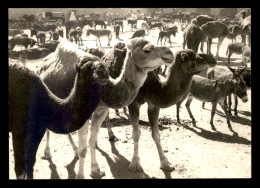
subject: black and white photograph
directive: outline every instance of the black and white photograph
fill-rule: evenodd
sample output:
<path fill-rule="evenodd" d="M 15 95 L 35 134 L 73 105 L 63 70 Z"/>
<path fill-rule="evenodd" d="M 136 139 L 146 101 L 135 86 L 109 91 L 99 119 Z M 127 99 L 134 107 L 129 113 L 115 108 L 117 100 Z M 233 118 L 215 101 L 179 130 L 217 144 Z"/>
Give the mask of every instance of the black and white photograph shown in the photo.
<path fill-rule="evenodd" d="M 137 7 L 111 8 L 8 8 L 8 78 L 9 180 L 25 179 L 44 180 L 73 179 L 152 179 L 245 179 L 252 178 L 252 121 L 251 86 L 251 8 L 141 8 Z"/>

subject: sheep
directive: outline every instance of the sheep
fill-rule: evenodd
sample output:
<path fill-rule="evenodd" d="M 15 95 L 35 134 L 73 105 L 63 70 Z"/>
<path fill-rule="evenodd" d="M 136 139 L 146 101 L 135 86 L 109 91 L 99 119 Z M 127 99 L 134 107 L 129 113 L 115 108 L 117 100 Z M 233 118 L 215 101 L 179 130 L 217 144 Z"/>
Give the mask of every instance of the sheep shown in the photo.
<path fill-rule="evenodd" d="M 228 66 L 229 70 L 233 73 L 233 75 L 226 77 L 221 78 L 223 79 L 213 80 L 202 77 L 198 75 L 193 76 L 189 95 L 188 93 L 188 98 L 185 106 L 186 106 L 188 112 L 191 119 L 195 126 L 195 120 L 190 110 L 190 105 L 192 101 L 193 97 L 194 97 L 199 100 L 205 102 L 211 102 L 212 104 L 211 118 L 210 122 L 212 130 L 216 130 L 216 129 L 213 123 L 213 119 L 215 114 L 216 106 L 218 104 L 220 104 L 226 115 L 227 122 L 229 129 L 233 132 L 234 132 L 231 126 L 228 112 L 224 103 L 225 98 L 232 93 L 235 93 L 243 102 L 247 102 L 248 100 L 247 92 L 247 88 L 246 84 L 243 79 L 239 76 L 241 72 L 237 75 L 235 70 Z M 177 112 L 177 119 L 179 123 L 179 115 Z"/>
<path fill-rule="evenodd" d="M 51 51 L 49 49 L 45 48 L 34 48 L 30 49 L 27 49 L 19 51 L 8 50 L 10 51 L 8 52 L 9 58 L 13 59 L 18 60 L 24 63 L 27 61 L 25 60 L 30 60 L 41 59 L 45 57 L 51 53 Z"/>
<path fill-rule="evenodd" d="M 58 134 L 67 134 L 80 129 L 89 118 L 96 108 L 100 100 L 100 87 L 108 82 L 109 77 L 105 65 L 99 62 L 99 58 L 86 56 L 80 63 L 75 66 L 76 72 L 77 72 L 73 88 L 67 98 L 61 99 L 55 96 L 42 81 L 38 75 L 24 66 L 19 64 L 11 63 L 9 65 L 9 76 L 8 89 L 9 95 L 8 99 L 9 109 L 9 130 L 12 134 L 15 163 L 15 171 L 17 179 L 33 179 L 33 168 L 36 161 L 36 154 L 38 147 L 47 128 Z"/>
<path fill-rule="evenodd" d="M 8 48 L 9 50 L 13 50 L 16 45 L 21 45 L 25 47 L 27 50 L 29 46 L 32 47 L 37 43 L 37 41 L 33 39 L 20 36 L 15 36 L 17 37 L 14 37 L 8 40 Z"/>

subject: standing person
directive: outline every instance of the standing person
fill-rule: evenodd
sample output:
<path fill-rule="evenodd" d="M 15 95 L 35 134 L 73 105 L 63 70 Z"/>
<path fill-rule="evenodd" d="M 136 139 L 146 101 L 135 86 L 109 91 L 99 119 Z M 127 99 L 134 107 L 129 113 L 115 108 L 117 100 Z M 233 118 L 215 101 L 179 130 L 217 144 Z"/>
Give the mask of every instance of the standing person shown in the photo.
<path fill-rule="evenodd" d="M 119 35 L 120 27 L 117 23 L 114 27 L 114 30 L 116 34 L 116 39 L 119 39 Z"/>

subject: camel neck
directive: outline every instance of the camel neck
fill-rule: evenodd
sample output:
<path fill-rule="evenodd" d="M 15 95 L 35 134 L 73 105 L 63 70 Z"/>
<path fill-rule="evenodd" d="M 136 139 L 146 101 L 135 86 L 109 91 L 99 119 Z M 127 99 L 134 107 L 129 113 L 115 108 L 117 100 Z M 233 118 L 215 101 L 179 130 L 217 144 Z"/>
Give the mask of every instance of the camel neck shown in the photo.
<path fill-rule="evenodd" d="M 161 82 L 158 76 L 156 77 L 155 75 L 149 74 L 149 76 L 147 80 L 144 85 L 144 87 L 145 95 L 146 100 L 157 106 L 157 107 L 164 108 L 171 106 L 179 102 L 189 90 L 191 83 L 192 76 L 191 74 L 187 74 L 182 71 L 181 67 L 177 66 L 174 64 L 173 66 L 169 68 L 168 76 L 167 76 L 165 81 Z"/>
<path fill-rule="evenodd" d="M 80 129 L 91 115 L 90 111 L 97 106 L 99 100 L 98 89 L 97 85 L 91 85 L 91 79 L 85 81 L 79 80 L 79 74 L 76 74 L 74 85 L 69 96 L 64 99 L 60 99 L 50 92 L 45 85 L 45 88 L 47 95 L 40 95 L 42 96 L 40 100 L 45 101 L 44 103 L 42 115 L 48 127 L 46 127 L 56 133 L 66 134 Z M 91 106 L 87 104 L 94 104 L 92 100 L 97 100 L 95 105 Z"/>
<path fill-rule="evenodd" d="M 131 53 L 128 53 L 125 59 L 124 66 L 123 64 L 123 69 L 119 77 L 115 80 L 111 78 L 109 84 L 103 87 L 102 94 L 101 93 L 102 100 L 108 107 L 113 108 L 121 108 L 125 106 L 126 106 L 132 102 L 138 93 L 139 90 L 145 81 L 147 77 L 147 71 L 139 68 L 136 66 L 134 61 L 131 56 Z"/>

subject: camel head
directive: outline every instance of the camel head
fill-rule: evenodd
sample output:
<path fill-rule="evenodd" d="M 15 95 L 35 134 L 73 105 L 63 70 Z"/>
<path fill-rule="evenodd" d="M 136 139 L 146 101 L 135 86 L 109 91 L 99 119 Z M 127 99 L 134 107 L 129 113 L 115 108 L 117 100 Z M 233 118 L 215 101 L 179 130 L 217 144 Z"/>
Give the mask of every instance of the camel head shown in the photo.
<path fill-rule="evenodd" d="M 215 66 L 217 63 L 218 62 L 214 59 L 213 55 L 205 54 L 197 54 L 192 50 L 188 49 L 184 49 L 176 52 L 175 57 L 176 57 L 174 65 L 183 70 L 183 72 L 189 74 L 193 75 L 198 73 L 206 69 L 206 68 Z"/>
<path fill-rule="evenodd" d="M 100 62 L 100 60 L 98 57 L 94 56 L 86 56 L 77 64 L 75 64 L 76 73 L 77 72 L 79 72 L 81 76 L 86 76 L 86 78 L 89 78 L 89 75 L 92 75 L 93 81 L 100 85 L 104 85 L 108 83 L 109 77 L 108 73 L 108 69 L 104 63 Z"/>
<path fill-rule="evenodd" d="M 174 56 L 170 49 L 166 47 L 159 47 L 155 46 L 148 41 L 142 38 L 133 38 L 127 45 L 127 50 L 130 57 L 137 68 L 142 69 L 148 69 L 148 71 L 151 71 L 157 68 L 162 65 L 168 65 L 168 66 L 172 64 L 174 59 Z"/>

